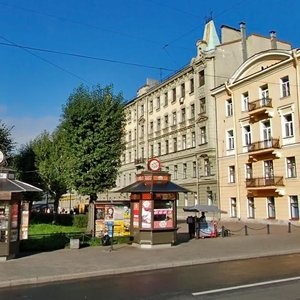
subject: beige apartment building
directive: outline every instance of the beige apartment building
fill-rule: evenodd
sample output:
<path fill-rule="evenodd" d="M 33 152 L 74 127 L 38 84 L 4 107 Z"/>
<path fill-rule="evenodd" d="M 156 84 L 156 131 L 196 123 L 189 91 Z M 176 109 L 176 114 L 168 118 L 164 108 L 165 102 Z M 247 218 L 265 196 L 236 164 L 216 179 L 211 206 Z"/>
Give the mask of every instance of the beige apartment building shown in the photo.
<path fill-rule="evenodd" d="M 252 56 L 239 67 L 230 80 L 213 91 L 216 100 L 217 122 L 218 158 L 220 203 L 221 208 L 229 213 L 224 217 L 263 222 L 280 222 L 299 221 L 300 173 L 300 134 L 299 130 L 300 114 L 299 98 L 300 94 L 299 66 L 300 58 L 300 50 L 280 50 L 275 48 L 270 50 L 261 52 Z"/>
<path fill-rule="evenodd" d="M 128 199 L 128 194 L 119 195 L 113 192 L 134 182 L 136 178 L 136 174 L 143 170 L 147 169 L 147 161 L 154 157 L 160 159 L 162 170 L 170 172 L 172 181 L 191 191 L 178 197 L 177 203 L 180 213 L 181 207 L 198 203 L 220 205 L 217 162 L 217 144 L 216 127 L 217 119 L 215 111 L 215 99 L 211 95 L 211 90 L 230 78 L 234 72 L 248 56 L 271 48 L 274 37 L 265 37 L 254 34 L 246 36 L 245 24 L 241 22 L 239 30 L 226 26 L 221 27 L 221 41 L 218 35 L 213 21 L 209 20 L 205 25 L 203 39 L 196 43 L 196 56 L 192 58 L 188 65 L 161 82 L 154 80 L 147 80 L 147 84 L 138 90 L 136 98 L 126 104 L 127 121 L 125 131 L 125 142 L 126 148 L 122 158 L 122 162 L 115 188 L 98 198 L 110 200 L 119 199 Z M 277 41 L 277 47 L 283 49 L 291 49 L 289 44 Z"/>

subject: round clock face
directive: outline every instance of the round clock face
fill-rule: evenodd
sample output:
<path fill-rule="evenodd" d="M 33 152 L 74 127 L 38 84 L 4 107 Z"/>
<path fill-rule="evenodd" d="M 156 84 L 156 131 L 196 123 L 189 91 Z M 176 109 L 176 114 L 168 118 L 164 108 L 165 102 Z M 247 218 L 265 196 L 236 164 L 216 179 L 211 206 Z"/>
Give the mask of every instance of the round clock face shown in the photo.
<path fill-rule="evenodd" d="M 149 169 L 153 171 L 158 171 L 160 168 L 160 161 L 156 159 L 153 159 L 149 161 Z"/>

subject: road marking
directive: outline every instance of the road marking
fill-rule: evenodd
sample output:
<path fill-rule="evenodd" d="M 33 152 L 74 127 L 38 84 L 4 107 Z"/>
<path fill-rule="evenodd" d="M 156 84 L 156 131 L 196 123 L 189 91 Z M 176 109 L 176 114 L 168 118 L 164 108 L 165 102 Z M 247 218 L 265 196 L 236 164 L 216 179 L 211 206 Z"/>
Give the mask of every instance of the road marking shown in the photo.
<path fill-rule="evenodd" d="M 260 282 L 251 284 L 236 286 L 225 288 L 210 290 L 199 292 L 195 292 L 191 294 L 194 296 L 196 296 L 210 294 L 216 293 L 229 291 L 247 288 L 272 284 L 281 283 L 285 282 L 292 281 L 300 280 L 300 276 L 296 277 L 294 277 L 283 279 L 274 280 L 270 281 Z"/>

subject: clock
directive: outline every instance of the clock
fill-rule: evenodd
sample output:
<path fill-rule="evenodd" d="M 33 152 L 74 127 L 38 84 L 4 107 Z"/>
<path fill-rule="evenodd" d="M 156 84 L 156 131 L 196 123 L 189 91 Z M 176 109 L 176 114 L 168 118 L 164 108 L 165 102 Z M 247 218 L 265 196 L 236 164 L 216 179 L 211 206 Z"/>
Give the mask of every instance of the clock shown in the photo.
<path fill-rule="evenodd" d="M 150 160 L 149 160 L 148 164 L 148 168 L 152 171 L 159 171 L 161 167 L 160 162 L 158 159 L 152 159 Z"/>

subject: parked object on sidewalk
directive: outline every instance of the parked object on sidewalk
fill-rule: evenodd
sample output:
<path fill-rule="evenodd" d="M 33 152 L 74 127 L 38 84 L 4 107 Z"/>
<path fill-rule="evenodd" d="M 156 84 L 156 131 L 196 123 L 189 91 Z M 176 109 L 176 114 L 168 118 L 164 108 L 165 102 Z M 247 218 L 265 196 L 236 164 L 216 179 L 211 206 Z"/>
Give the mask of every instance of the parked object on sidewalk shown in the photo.
<path fill-rule="evenodd" d="M 186 220 L 186 222 L 188 225 L 189 234 L 190 238 L 193 238 L 195 235 L 195 217 L 191 216 L 188 216 Z"/>

